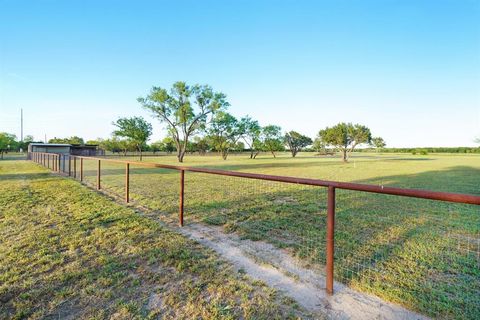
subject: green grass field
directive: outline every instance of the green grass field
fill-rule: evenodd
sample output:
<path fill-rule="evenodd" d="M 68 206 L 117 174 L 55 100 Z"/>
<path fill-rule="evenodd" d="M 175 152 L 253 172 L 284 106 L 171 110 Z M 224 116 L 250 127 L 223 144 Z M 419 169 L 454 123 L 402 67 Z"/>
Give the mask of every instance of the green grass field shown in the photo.
<path fill-rule="evenodd" d="M 156 222 L 139 214 L 132 209 L 124 207 L 70 179 L 52 175 L 45 169 L 31 162 L 12 160 L 3 160 L 0 164 L 0 319 L 7 319 L 174 319 L 282 319 L 308 316 L 297 308 L 295 302 L 282 297 L 273 290 L 236 272 L 211 251 L 173 232 L 167 230 Z"/>
<path fill-rule="evenodd" d="M 335 278 L 361 291 L 372 293 L 382 298 L 430 316 L 444 318 L 475 319 L 480 313 L 480 207 L 424 200 L 337 190 Z M 325 261 L 324 249 L 326 206 L 326 189 L 186 172 L 186 221 L 196 221 L 223 226 L 227 232 L 235 232 L 246 238 L 267 241 L 288 250 L 306 264 L 321 268 Z M 243 155 L 230 157 L 226 162 L 215 156 L 187 156 L 184 165 L 250 172 L 302 177 L 454 192 L 480 195 L 480 155 L 460 155 L 438 154 L 426 155 L 358 153 L 347 163 L 343 163 L 336 157 L 318 157 L 305 153 L 294 159 L 283 153 L 275 159 L 267 156 L 252 160 Z M 179 172 L 171 170 L 142 168 L 133 166 L 131 170 L 131 197 L 135 203 L 163 213 L 175 215 L 178 210 Z M 110 192 L 123 196 L 124 166 L 119 164 L 102 163 L 102 186 Z M 85 161 L 85 182 L 95 184 L 96 162 Z M 153 158 L 148 156 L 144 161 L 175 164 L 175 157 L 163 156 Z"/>

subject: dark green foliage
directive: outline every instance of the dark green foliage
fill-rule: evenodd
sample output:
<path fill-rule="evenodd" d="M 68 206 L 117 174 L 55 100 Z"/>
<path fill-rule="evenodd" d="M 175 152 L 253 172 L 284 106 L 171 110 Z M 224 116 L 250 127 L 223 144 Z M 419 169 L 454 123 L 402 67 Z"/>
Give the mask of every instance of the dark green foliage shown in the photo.
<path fill-rule="evenodd" d="M 323 141 L 327 144 L 332 146 L 342 151 L 343 156 L 342 158 L 345 163 L 348 159 L 348 153 L 352 152 L 358 145 L 371 142 L 371 133 L 369 128 L 363 125 L 358 124 L 346 123 L 340 123 L 332 127 L 328 127 L 325 129 L 320 131 L 319 135 Z"/>
<path fill-rule="evenodd" d="M 295 131 L 291 131 L 285 134 L 285 142 L 287 145 L 292 155 L 292 157 L 295 157 L 299 151 L 313 143 L 312 139 L 299 133 Z"/>
<path fill-rule="evenodd" d="M 120 118 L 112 124 L 118 128 L 113 132 L 114 136 L 126 138 L 131 144 L 135 145 L 136 149 L 140 152 L 140 160 L 142 160 L 142 150 L 146 145 L 147 140 L 148 140 L 152 133 L 152 125 L 144 120 L 142 117 L 133 117 L 129 118 Z"/>

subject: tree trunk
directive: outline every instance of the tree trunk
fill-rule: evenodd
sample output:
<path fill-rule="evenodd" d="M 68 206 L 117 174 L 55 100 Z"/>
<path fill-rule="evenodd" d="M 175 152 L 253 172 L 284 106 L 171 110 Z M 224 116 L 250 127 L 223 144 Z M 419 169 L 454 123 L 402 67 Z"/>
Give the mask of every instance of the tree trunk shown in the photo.
<path fill-rule="evenodd" d="M 185 155 L 186 151 L 182 149 L 183 150 L 180 150 L 177 156 L 179 162 L 182 163 L 183 163 L 183 159 Z"/>
<path fill-rule="evenodd" d="M 251 149 L 250 154 L 250 159 L 253 159 L 254 157 L 254 151 L 255 150 Z"/>
<path fill-rule="evenodd" d="M 253 159 L 257 159 L 256 158 L 260 151 L 258 151 L 253 155 Z"/>
<path fill-rule="evenodd" d="M 343 162 L 348 162 L 347 149 L 342 150 L 343 152 Z"/>
<path fill-rule="evenodd" d="M 276 157 L 276 156 L 274 152 L 275 151 L 271 151 L 272 154 L 275 159 Z"/>
<path fill-rule="evenodd" d="M 142 161 L 142 151 L 141 147 L 139 147 L 140 157 L 140 161 Z"/>
<path fill-rule="evenodd" d="M 292 157 L 296 157 L 296 155 L 298 151 L 294 150 L 291 150 L 292 156 Z"/>

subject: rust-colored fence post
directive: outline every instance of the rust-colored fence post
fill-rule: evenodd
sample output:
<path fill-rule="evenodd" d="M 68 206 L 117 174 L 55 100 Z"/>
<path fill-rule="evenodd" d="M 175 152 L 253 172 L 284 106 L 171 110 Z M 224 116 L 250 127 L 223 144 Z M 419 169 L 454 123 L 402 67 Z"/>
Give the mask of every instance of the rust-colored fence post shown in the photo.
<path fill-rule="evenodd" d="M 179 225 L 182 226 L 184 225 L 184 221 L 183 217 L 184 213 L 184 180 L 185 172 L 186 171 L 182 170 L 180 172 L 180 194 L 179 213 Z"/>
<path fill-rule="evenodd" d="M 76 167 L 76 157 L 73 157 L 73 176 L 75 180 L 76 177 L 77 170 Z"/>
<path fill-rule="evenodd" d="M 61 154 L 58 154 L 57 157 L 58 162 L 57 165 L 58 166 L 57 169 L 58 172 L 61 172 Z"/>
<path fill-rule="evenodd" d="M 335 188 L 331 186 L 328 187 L 327 212 L 327 223 L 326 246 L 326 290 L 328 294 L 333 294 L 334 272 L 334 244 L 335 222 Z"/>
<path fill-rule="evenodd" d="M 101 188 L 101 184 L 100 180 L 101 176 L 101 161 L 99 158 L 97 166 L 97 190 L 100 190 Z"/>
<path fill-rule="evenodd" d="M 80 158 L 80 181 L 83 182 L 83 158 Z"/>
<path fill-rule="evenodd" d="M 68 155 L 69 164 L 68 167 L 68 175 L 71 176 L 71 155 Z"/>
<path fill-rule="evenodd" d="M 125 202 L 128 203 L 129 203 L 129 164 L 127 161 L 125 169 Z"/>
<path fill-rule="evenodd" d="M 66 155 L 64 154 L 62 155 L 63 159 L 63 165 L 62 163 L 63 167 L 63 170 L 62 170 L 64 174 L 66 172 L 65 169 L 66 162 L 65 164 L 66 160 Z"/>

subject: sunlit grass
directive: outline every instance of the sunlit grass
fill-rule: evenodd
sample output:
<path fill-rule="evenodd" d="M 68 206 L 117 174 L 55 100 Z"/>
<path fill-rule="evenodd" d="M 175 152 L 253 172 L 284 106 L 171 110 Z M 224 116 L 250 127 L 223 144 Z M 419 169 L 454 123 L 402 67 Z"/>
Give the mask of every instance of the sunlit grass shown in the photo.
<path fill-rule="evenodd" d="M 273 290 L 236 273 L 209 250 L 173 232 L 167 230 L 148 218 L 141 216 L 133 210 L 119 205 L 72 180 L 50 175 L 48 171 L 30 162 L 22 161 L 0 161 L 0 318 L 29 319 L 51 318 L 118 319 L 162 318 L 169 319 L 250 319 L 295 318 L 303 315 L 292 301 L 281 297 Z"/>
<path fill-rule="evenodd" d="M 480 207 L 415 199 L 337 190 L 336 243 L 336 279 L 362 291 L 368 292 L 428 315 L 445 318 L 475 318 L 480 312 L 480 275 L 479 271 Z M 235 232 L 246 238 L 267 241 L 287 250 L 312 266 L 323 266 L 325 261 L 324 247 L 325 231 L 326 189 L 279 183 L 186 172 L 186 221 L 196 221 L 223 226 L 227 232 Z M 198 166 L 250 172 L 356 182 L 480 195 L 480 155 L 383 155 L 362 153 L 354 156 L 349 163 L 344 163 L 333 157 L 316 157 L 311 154 L 305 154 L 293 159 L 284 154 L 275 159 L 267 157 L 252 160 L 245 156 L 231 156 L 226 162 L 214 156 L 185 158 L 185 165 Z M 131 167 L 131 197 L 135 203 L 173 215 L 178 213 L 179 172 L 172 170 Z M 102 164 L 102 186 L 108 190 L 121 195 L 124 189 L 124 166 L 110 163 Z M 95 162 L 86 163 L 86 181 L 93 184 L 95 180 Z M 146 157 L 144 161 L 175 164 L 175 157 Z"/>

